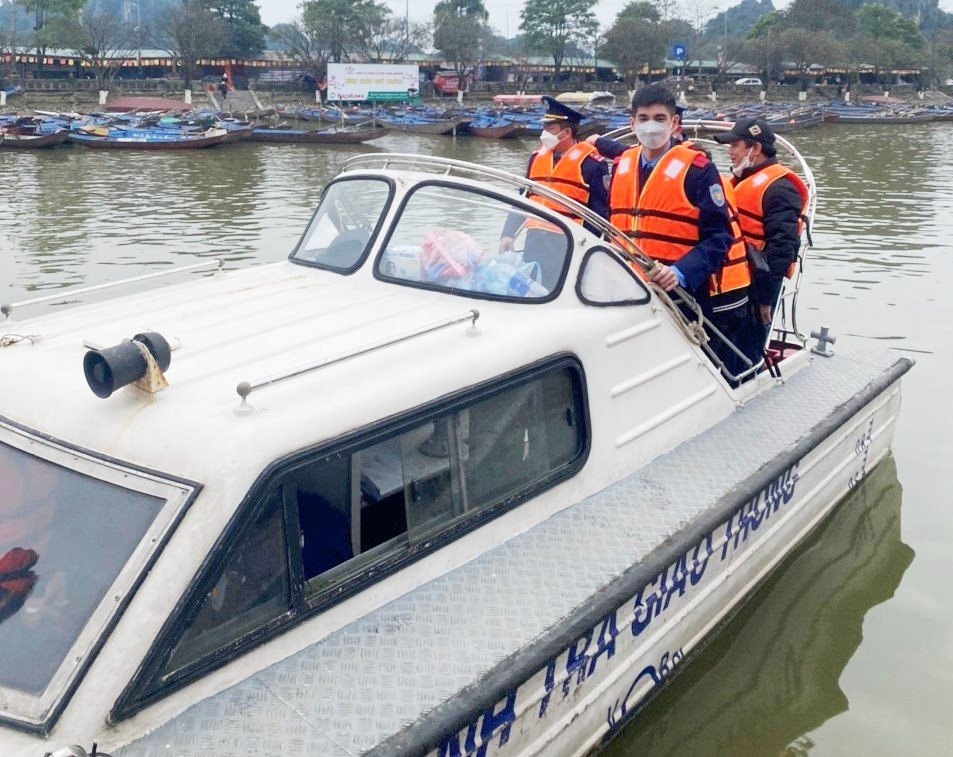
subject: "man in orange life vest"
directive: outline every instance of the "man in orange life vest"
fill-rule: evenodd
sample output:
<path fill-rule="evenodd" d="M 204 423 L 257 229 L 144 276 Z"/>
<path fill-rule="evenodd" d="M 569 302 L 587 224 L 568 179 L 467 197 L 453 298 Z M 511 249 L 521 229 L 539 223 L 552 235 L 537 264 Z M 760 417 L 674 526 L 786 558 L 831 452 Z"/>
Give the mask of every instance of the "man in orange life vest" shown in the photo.
<path fill-rule="evenodd" d="M 658 83 L 637 91 L 632 100 L 632 125 L 640 144 L 634 148 L 607 138 L 589 137 L 602 155 L 616 160 L 610 188 L 610 222 L 633 238 L 644 252 L 662 265 L 652 278 L 666 292 L 680 285 L 696 299 L 710 323 L 739 349 L 744 345 L 750 279 L 744 244 L 731 201 L 731 188 L 723 183 L 715 166 L 705 154 L 674 138 L 679 123 L 674 95 Z M 713 336 L 711 346 L 730 372 L 737 374 L 746 367 L 737 355 L 721 340 Z"/>
<path fill-rule="evenodd" d="M 809 198 L 808 188 L 795 173 L 776 162 L 775 134 L 763 120 L 748 118 L 738 120 L 729 132 L 716 134 L 713 139 L 728 146 L 728 153 L 732 164 L 733 184 L 741 229 L 750 248 L 760 251 L 767 267 L 752 267 L 753 279 L 750 290 L 753 307 L 753 345 L 746 353 L 760 355 L 766 343 L 785 274 L 792 271 L 799 251 L 802 222 Z"/>
<path fill-rule="evenodd" d="M 577 142 L 578 126 L 584 115 L 551 97 L 543 96 L 547 109 L 542 119 L 541 146 L 530 156 L 527 172 L 528 177 L 586 206 L 603 218 L 608 218 L 608 164 L 589 143 Z M 514 238 L 521 227 L 525 226 L 527 231 L 523 254 L 525 261 L 539 263 L 541 270 L 541 284 L 552 290 L 558 282 L 566 256 L 567 241 L 562 230 L 545 222 L 513 213 L 508 217 L 501 235 L 500 252 L 512 249 Z M 529 197 L 576 223 L 581 220 L 545 198 L 529 193 Z"/>

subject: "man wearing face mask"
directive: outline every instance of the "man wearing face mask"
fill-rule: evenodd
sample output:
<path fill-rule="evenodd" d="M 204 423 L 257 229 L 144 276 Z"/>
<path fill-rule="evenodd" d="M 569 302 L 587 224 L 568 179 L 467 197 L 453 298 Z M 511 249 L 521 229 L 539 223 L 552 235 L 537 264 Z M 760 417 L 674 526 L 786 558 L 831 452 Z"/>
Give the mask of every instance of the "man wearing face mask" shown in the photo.
<path fill-rule="evenodd" d="M 680 285 L 696 299 L 709 322 L 739 349 L 745 342 L 749 276 L 744 243 L 732 203 L 731 188 L 723 182 L 715 166 L 705 154 L 673 137 L 680 123 L 675 98 L 666 88 L 656 84 L 637 91 L 632 100 L 632 125 L 640 144 L 634 147 L 601 137 L 589 138 L 602 155 L 616 160 L 610 187 L 610 222 L 637 242 L 644 252 L 662 265 L 652 278 L 666 292 Z M 747 367 L 730 347 L 715 336 L 710 345 L 731 373 L 737 374 Z"/>
<path fill-rule="evenodd" d="M 729 132 L 716 134 L 713 139 L 727 145 L 732 167 L 734 189 L 741 228 L 748 245 L 759 251 L 767 264 L 765 268 L 754 267 L 751 290 L 754 324 L 752 346 L 746 353 L 760 355 L 767 339 L 784 277 L 792 274 L 799 249 L 804 215 L 808 204 L 809 192 L 803 181 L 792 171 L 776 162 L 775 134 L 763 120 L 748 118 L 737 121 Z"/>
<path fill-rule="evenodd" d="M 543 96 L 547 109 L 542 119 L 540 146 L 530 157 L 526 176 L 584 205 L 603 218 L 608 218 L 608 175 L 609 163 L 589 143 L 577 141 L 578 126 L 584 115 L 551 97 Z M 506 221 L 500 240 L 500 252 L 512 249 L 514 238 L 521 227 L 525 227 L 526 233 L 523 255 L 525 261 L 539 263 L 541 270 L 541 283 L 551 290 L 558 281 L 566 254 L 566 238 L 562 229 L 538 219 L 526 219 L 520 214 L 513 213 Z M 529 197 L 577 224 L 581 219 L 568 213 L 556 203 L 530 192 Z"/>

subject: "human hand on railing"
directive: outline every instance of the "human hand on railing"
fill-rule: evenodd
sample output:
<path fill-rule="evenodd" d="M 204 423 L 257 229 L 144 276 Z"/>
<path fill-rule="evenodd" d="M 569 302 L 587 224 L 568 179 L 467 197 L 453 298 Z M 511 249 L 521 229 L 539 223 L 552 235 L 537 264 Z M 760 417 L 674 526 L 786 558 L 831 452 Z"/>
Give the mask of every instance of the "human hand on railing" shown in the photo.
<path fill-rule="evenodd" d="M 758 313 L 761 323 L 765 325 L 770 325 L 772 322 L 772 310 L 771 305 L 758 305 Z"/>
<path fill-rule="evenodd" d="M 509 236 L 503 236 L 500 240 L 499 250 L 501 253 L 509 251 L 514 248 L 514 238 Z"/>
<path fill-rule="evenodd" d="M 665 291 L 670 293 L 678 284 L 678 279 L 676 274 L 670 266 L 660 264 L 651 276 L 651 280 Z"/>

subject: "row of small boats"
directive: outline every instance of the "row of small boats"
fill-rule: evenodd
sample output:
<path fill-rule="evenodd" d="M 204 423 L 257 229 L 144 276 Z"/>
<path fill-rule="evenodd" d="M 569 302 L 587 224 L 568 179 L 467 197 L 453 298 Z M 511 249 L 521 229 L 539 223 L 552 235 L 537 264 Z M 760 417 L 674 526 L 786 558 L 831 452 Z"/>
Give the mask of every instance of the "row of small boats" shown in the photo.
<path fill-rule="evenodd" d="M 48 114 L 33 117 L 0 119 L 0 147 L 26 149 L 52 147 L 66 142 L 96 149 L 174 150 L 203 148 L 241 140 L 281 143 L 313 143 L 340 144 L 365 142 L 389 134 L 390 128 L 372 120 L 361 123 L 329 126 L 319 129 L 294 129 L 281 126 L 268 127 L 210 115 L 183 117 L 155 114 L 124 115 L 119 117 L 98 115 L 81 117 Z"/>
<path fill-rule="evenodd" d="M 443 110 L 432 107 L 408 108 L 400 111 L 372 108 L 355 108 L 349 111 L 325 107 L 305 107 L 280 110 L 281 115 L 287 118 L 323 123 L 348 124 L 372 118 L 394 130 L 427 135 L 467 135 L 497 139 L 538 136 L 543 109 L 541 105 L 521 102 L 510 104 L 498 103 L 495 107 Z M 852 105 L 838 102 L 806 105 L 802 103 L 749 103 L 726 107 L 689 107 L 683 112 L 686 119 L 709 121 L 756 117 L 763 118 L 776 132 L 787 132 L 828 122 L 849 123 L 906 123 L 953 119 L 953 107 L 947 104 L 919 105 L 890 100 L 886 102 L 871 102 Z M 581 135 L 628 127 L 630 113 L 622 106 L 607 107 L 595 105 L 578 107 L 585 116 L 579 127 Z"/>
<path fill-rule="evenodd" d="M 354 144 L 376 139 L 394 131 L 436 136 L 468 135 L 493 139 L 535 137 L 540 130 L 541 106 L 525 106 L 441 110 L 431 107 L 409 108 L 399 111 L 358 107 L 347 111 L 319 106 L 278 110 L 285 122 L 266 125 L 226 117 L 212 110 L 181 114 L 157 113 L 93 114 L 88 115 L 44 113 L 29 118 L 0 117 L 0 148 L 45 148 L 69 142 L 96 149 L 131 149 L 164 150 L 195 149 L 241 140 L 275 143 Z M 687 108 L 685 118 L 708 121 L 760 117 L 779 133 L 826 123 L 887 124 L 921 123 L 938 120 L 953 120 L 953 102 L 918 105 L 882 98 L 853 105 L 839 102 L 807 106 L 793 103 L 743 104 L 717 110 L 713 108 Z M 582 107 L 585 118 L 580 125 L 580 136 L 628 127 L 629 117 L 624 108 Z M 287 123 L 291 119 L 310 122 L 305 128 L 294 128 Z"/>

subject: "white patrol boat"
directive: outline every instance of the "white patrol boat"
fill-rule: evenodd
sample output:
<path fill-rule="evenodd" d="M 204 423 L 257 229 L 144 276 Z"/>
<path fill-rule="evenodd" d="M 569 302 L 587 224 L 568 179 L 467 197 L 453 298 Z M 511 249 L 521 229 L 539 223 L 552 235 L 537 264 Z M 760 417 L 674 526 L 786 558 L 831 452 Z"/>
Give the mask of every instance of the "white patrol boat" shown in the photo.
<path fill-rule="evenodd" d="M 3 755 L 132 755 L 581 754 L 605 742 L 652 697 L 776 566 L 887 453 L 900 404 L 899 381 L 912 362 L 888 352 L 831 350 L 826 331 L 815 348 L 782 323 L 765 365 L 752 366 L 740 388 L 720 371 L 701 325 L 645 280 L 652 266 L 624 236 L 562 196 L 509 174 L 448 160 L 395 154 L 355 157 L 325 190 L 320 205 L 289 260 L 38 315 L 35 300 L 4 306 L 0 338 L 0 741 Z M 517 250 L 498 254 L 500 231 L 512 213 L 553 234 L 562 263 L 557 281 L 546 287 Z M 586 220 L 587 229 L 513 192 L 527 187 Z"/>

